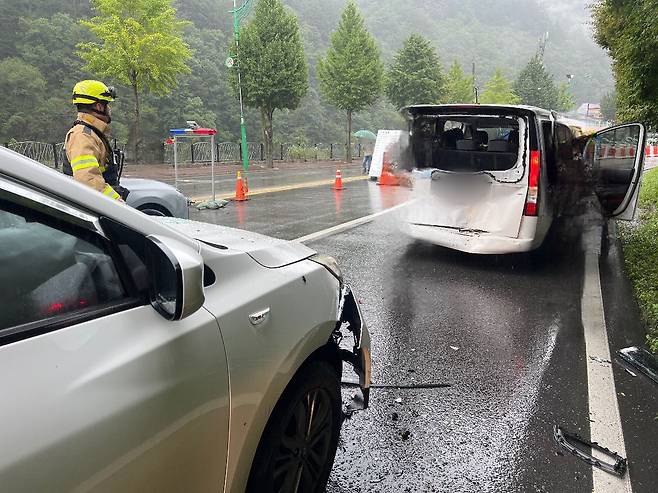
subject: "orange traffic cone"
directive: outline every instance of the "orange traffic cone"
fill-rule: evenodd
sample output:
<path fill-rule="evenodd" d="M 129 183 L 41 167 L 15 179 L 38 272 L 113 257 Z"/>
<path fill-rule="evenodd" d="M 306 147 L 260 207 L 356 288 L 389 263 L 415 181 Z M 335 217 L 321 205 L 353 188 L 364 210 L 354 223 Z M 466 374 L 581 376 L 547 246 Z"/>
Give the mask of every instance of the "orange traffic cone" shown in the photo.
<path fill-rule="evenodd" d="M 237 174 L 235 198 L 234 199 L 234 200 L 240 202 L 248 200 L 248 199 L 245 193 L 244 186 L 241 173 L 239 170 Z"/>
<path fill-rule="evenodd" d="M 385 152 L 383 162 L 383 169 L 377 185 L 384 186 L 399 186 L 399 181 L 396 175 L 391 172 L 391 166 L 388 159 L 388 154 Z"/>
<path fill-rule="evenodd" d="M 337 168 L 335 179 L 335 183 L 332 189 L 338 191 L 343 190 L 342 175 L 341 170 Z"/>

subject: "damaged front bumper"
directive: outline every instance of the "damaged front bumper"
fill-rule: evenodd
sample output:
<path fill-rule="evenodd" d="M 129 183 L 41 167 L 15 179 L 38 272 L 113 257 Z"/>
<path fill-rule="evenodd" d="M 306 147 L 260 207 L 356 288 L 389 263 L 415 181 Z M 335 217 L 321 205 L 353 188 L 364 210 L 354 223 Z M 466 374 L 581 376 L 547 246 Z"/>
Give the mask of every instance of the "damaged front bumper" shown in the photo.
<path fill-rule="evenodd" d="M 371 364 L 370 335 L 362 317 L 360 309 L 352 291 L 348 285 L 342 285 L 338 308 L 337 324 L 334 332 L 338 343 L 342 337 L 342 329 L 347 328 L 353 335 L 353 346 L 350 350 L 339 347 L 340 356 L 342 360 L 352 366 L 359 379 L 359 386 L 362 392 L 362 399 L 355 399 L 350 405 L 348 411 L 362 410 L 368 408 L 371 379 Z"/>

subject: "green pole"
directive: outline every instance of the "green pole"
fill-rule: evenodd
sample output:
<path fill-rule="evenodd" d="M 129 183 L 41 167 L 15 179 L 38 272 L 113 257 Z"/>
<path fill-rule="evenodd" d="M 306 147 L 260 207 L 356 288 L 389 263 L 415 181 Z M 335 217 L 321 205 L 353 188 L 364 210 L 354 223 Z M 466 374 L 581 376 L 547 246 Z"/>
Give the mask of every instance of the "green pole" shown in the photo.
<path fill-rule="evenodd" d="M 244 16 L 250 5 L 250 0 L 245 1 L 239 10 L 237 7 L 237 0 L 233 0 L 233 4 L 234 8 L 232 12 L 234 17 L 234 33 L 236 45 L 236 67 L 238 79 L 240 110 L 241 142 L 243 171 L 246 173 L 249 167 L 248 148 L 246 126 L 244 115 L 243 95 L 242 93 L 239 49 L 240 33 L 240 20 L 239 15 Z"/>

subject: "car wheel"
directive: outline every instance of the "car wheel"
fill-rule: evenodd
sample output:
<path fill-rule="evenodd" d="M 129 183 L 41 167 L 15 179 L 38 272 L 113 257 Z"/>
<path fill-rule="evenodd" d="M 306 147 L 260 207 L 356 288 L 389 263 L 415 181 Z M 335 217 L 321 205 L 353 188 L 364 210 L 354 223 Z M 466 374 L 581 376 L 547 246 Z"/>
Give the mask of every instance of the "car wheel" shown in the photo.
<path fill-rule="evenodd" d="M 342 419 L 342 405 L 340 387 L 340 379 L 335 370 L 327 362 L 315 361 L 304 366 L 292 380 L 274 409 L 261 439 L 251 470 L 247 491 L 261 493 L 324 492 L 333 464 L 338 443 Z"/>
<path fill-rule="evenodd" d="M 156 204 L 148 204 L 138 207 L 138 210 L 147 215 L 161 217 L 172 217 L 172 214 L 165 208 Z"/>

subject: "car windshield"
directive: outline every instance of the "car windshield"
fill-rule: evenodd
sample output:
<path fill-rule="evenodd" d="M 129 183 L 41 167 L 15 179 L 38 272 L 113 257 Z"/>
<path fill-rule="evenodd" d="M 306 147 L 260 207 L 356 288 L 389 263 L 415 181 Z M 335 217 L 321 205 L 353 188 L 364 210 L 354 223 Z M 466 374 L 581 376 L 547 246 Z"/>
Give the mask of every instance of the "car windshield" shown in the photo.
<path fill-rule="evenodd" d="M 519 120 L 512 117 L 492 117 L 484 116 L 417 116 L 411 124 L 410 141 L 416 168 L 435 168 L 447 171 L 461 172 L 504 171 L 516 166 L 519 155 Z"/>

